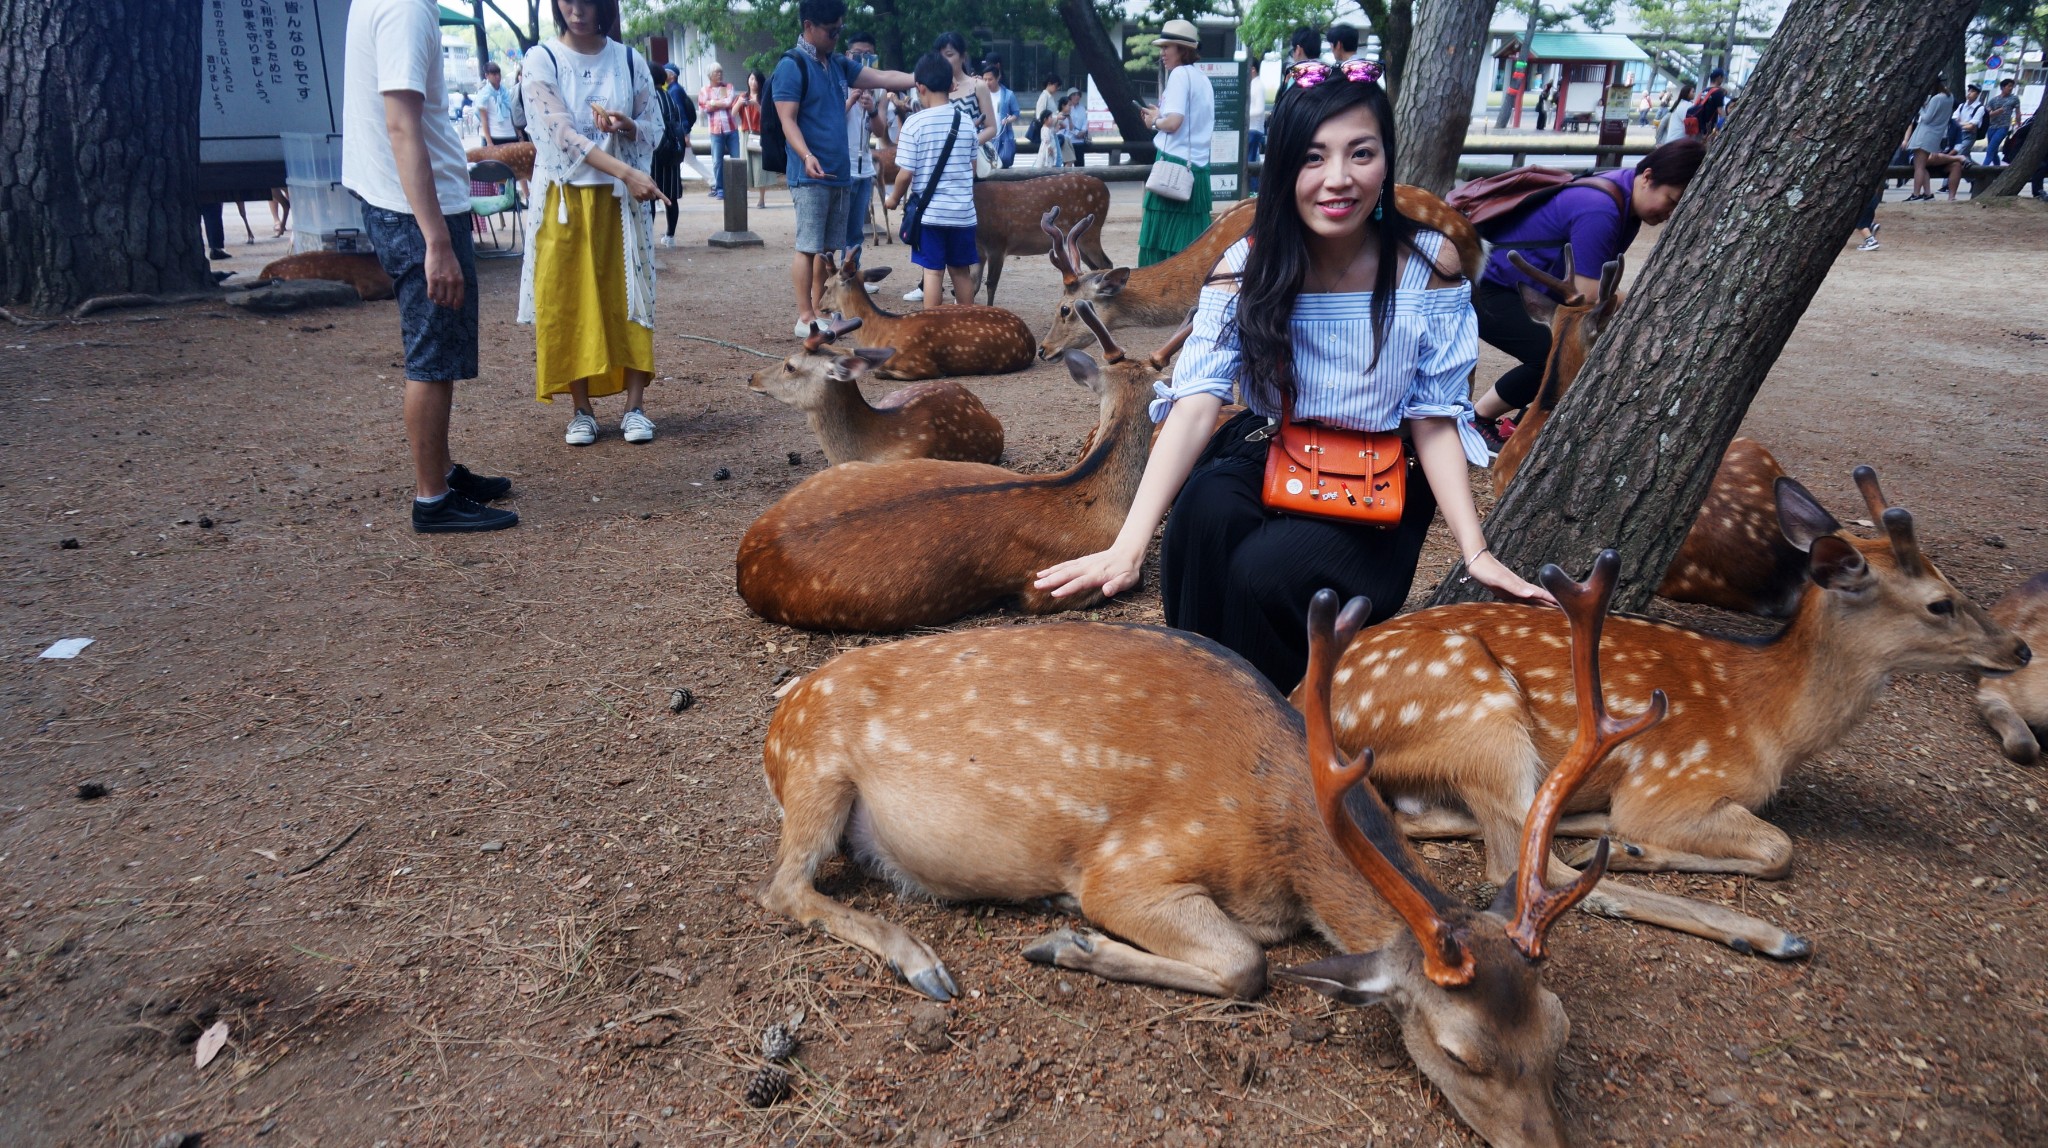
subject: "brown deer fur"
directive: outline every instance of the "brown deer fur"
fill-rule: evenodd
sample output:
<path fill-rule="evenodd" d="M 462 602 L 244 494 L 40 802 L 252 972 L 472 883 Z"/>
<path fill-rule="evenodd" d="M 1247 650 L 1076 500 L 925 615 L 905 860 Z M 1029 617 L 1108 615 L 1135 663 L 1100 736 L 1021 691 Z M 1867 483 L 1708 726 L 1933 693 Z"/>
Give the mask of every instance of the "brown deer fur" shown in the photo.
<path fill-rule="evenodd" d="M 1113 266 L 1100 241 L 1110 202 L 1107 184 L 1097 176 L 1070 172 L 1021 180 L 988 180 L 975 182 L 976 242 L 986 283 L 986 302 L 992 306 L 1007 257 L 1047 254 L 1052 244 L 1040 221 L 1049 212 L 1058 212 L 1073 220 L 1092 216 L 1094 222 L 1078 236 L 1076 246 L 1087 267 L 1106 269 Z"/>
<path fill-rule="evenodd" d="M 361 298 L 367 301 L 394 298 L 394 284 L 374 254 L 320 251 L 297 254 L 274 260 L 263 268 L 256 277 L 260 280 L 325 280 L 346 283 L 355 288 Z"/>
<path fill-rule="evenodd" d="M 472 164 L 493 159 L 507 165 L 519 180 L 531 182 L 532 178 L 536 151 L 532 141 L 488 145 L 469 149 L 466 154 L 467 163 Z"/>
<path fill-rule="evenodd" d="M 2000 739 L 2002 751 L 2009 759 L 2022 764 L 2039 764 L 2042 760 L 2041 738 L 2048 737 L 2048 663 L 2036 661 L 2008 676 L 1980 676 L 1977 695 L 1980 712 Z M 1992 617 L 2035 648 L 2048 647 L 2048 572 L 2039 573 L 2000 599 L 1989 611 Z"/>
<path fill-rule="evenodd" d="M 1791 869 L 1791 840 L 1755 814 L 1793 766 L 1840 741 L 1896 673 L 2010 671 L 2026 662 L 2026 646 L 1962 594 L 1920 555 L 1907 512 L 1884 510 L 1888 541 L 1850 537 L 1796 480 L 1776 482 L 1779 519 L 1792 542 L 1808 554 L 1811 591 L 1784 632 L 1765 642 L 1726 639 L 1639 617 L 1611 618 L 1602 654 L 1617 703 L 1659 686 L 1671 695 L 1669 720 L 1620 751 L 1577 792 L 1563 836 L 1614 835 L 1613 869 L 1727 872 L 1777 879 Z M 1464 811 L 1430 810 L 1407 827 L 1419 835 L 1478 834 L 1485 839 L 1489 879 L 1505 880 L 1533 786 L 1565 749 L 1574 718 L 1565 620 L 1554 610 L 1507 604 L 1457 604 L 1400 616 L 1372 629 L 1350 648 L 1335 676 L 1338 732 L 1343 746 L 1372 745 L 1379 759 L 1373 778 L 1391 801 L 1461 804 Z M 1779 931 L 1727 933 L 1638 904 L 1643 891 L 1609 882 L 1587 904 L 1597 911 L 1659 923 L 1779 956 L 1803 955 L 1809 946 Z"/>
<path fill-rule="evenodd" d="M 1002 425 L 969 390 L 954 382 L 923 382 L 897 389 L 870 406 L 860 391 L 859 381 L 873 366 L 895 354 L 892 348 L 863 348 L 848 354 L 829 345 L 859 322 L 855 319 L 830 330 L 819 329 L 806 340 L 804 349 L 778 364 L 762 368 L 751 377 L 749 387 L 803 411 L 830 464 L 925 458 L 995 463 L 1005 447 Z"/>
<path fill-rule="evenodd" d="M 1009 311 L 989 306 L 953 305 L 896 315 L 880 308 L 865 285 L 888 276 L 889 267 L 862 272 L 857 255 L 831 274 L 819 307 L 862 321 L 854 339 L 860 347 L 893 347 L 896 353 L 873 373 L 877 379 L 916 380 L 949 376 L 998 374 L 1025 370 L 1032 365 L 1034 344 L 1028 325 Z"/>
<path fill-rule="evenodd" d="M 1051 326 L 1038 345 L 1039 358 L 1049 360 L 1069 349 L 1087 345 L 1092 335 L 1073 310 L 1078 302 L 1089 301 L 1109 328 L 1165 326 L 1178 323 L 1196 305 L 1202 283 L 1211 275 L 1225 252 L 1251 229 L 1256 199 L 1243 201 L 1218 217 L 1193 244 L 1171 258 L 1149 267 L 1082 271 L 1079 258 L 1069 257 L 1065 268 L 1057 246 L 1052 251 L 1054 266 L 1063 272 L 1062 296 Z M 1482 242 L 1470 222 L 1428 191 L 1407 185 L 1395 185 L 1397 209 L 1427 229 L 1441 232 L 1457 248 L 1464 274 L 1476 282 L 1485 260 Z"/>
<path fill-rule="evenodd" d="M 763 618 L 802 628 L 886 632 L 941 624 L 1012 598 L 1025 613 L 1042 614 L 1096 605 L 1099 593 L 1058 598 L 1032 586 L 1035 572 L 1060 560 L 1106 548 L 1120 529 L 1143 473 L 1152 438 L 1147 409 L 1152 386 L 1187 333 L 1185 328 L 1147 360 L 1126 361 L 1113 349 L 1106 370 L 1082 352 L 1067 356 L 1073 378 L 1101 396 L 1100 417 L 1090 448 L 1071 469 L 1053 475 L 1026 475 L 984 464 L 919 459 L 880 464 L 852 463 L 822 471 L 795 487 L 747 528 L 737 558 L 738 589 L 749 606 Z"/>
<path fill-rule="evenodd" d="M 1773 483 L 1786 472 L 1768 450 L 1750 438 L 1735 438 L 1725 452 L 1703 505 L 1657 591 L 1666 598 L 1773 617 L 1789 617 L 1795 610 L 1807 583 L 1805 556 L 1787 541 L 1777 524 Z M 1525 284 L 1522 288 L 1523 301 L 1532 318 L 1552 329 L 1552 347 L 1537 397 L 1493 463 L 1492 482 L 1496 498 L 1505 492 L 1560 400 L 1582 368 L 1588 352 L 1623 300 L 1616 287 L 1623 268 L 1619 258 L 1604 267 L 1600 297 L 1588 302 L 1566 284 L 1531 267 L 1517 255 L 1510 255 L 1517 265 L 1567 300 L 1563 303 Z"/>
<path fill-rule="evenodd" d="M 1415 1063 L 1490 1144 L 1545 1148 L 1566 1143 L 1551 1087 L 1570 1021 L 1539 975 L 1543 930 L 1579 894 L 1578 875 L 1553 860 L 1549 872 L 1567 882 L 1478 912 L 1435 886 L 1369 785 L 1358 784 L 1369 762 L 1336 755 L 1327 704 L 1330 670 L 1367 613 L 1362 598 L 1337 616 L 1335 595 L 1325 590 L 1310 609 L 1310 698 L 1306 720 L 1238 656 L 1201 637 L 1160 627 L 1090 623 L 975 629 L 850 651 L 799 682 L 780 705 L 765 735 L 764 773 L 784 816 L 777 859 L 759 894 L 763 907 L 870 951 L 918 990 L 943 1001 L 961 992 L 933 949 L 898 925 L 823 896 L 812 884 L 821 864 L 842 849 L 908 893 L 959 901 L 1058 898 L 1101 928 L 1060 929 L 1025 948 L 1027 959 L 1115 979 L 1225 997 L 1254 997 L 1268 982 L 1263 947 L 1311 930 L 1349 951 L 1281 974 L 1352 1004 L 1384 1003 L 1397 1020 Z M 1547 857 L 1552 822 L 1538 814 L 1528 828 L 1531 853 Z M 1618 737 L 1607 725 L 1581 755 L 1580 777 Z M 1573 780 L 1562 770 L 1538 806 L 1560 807 Z"/>

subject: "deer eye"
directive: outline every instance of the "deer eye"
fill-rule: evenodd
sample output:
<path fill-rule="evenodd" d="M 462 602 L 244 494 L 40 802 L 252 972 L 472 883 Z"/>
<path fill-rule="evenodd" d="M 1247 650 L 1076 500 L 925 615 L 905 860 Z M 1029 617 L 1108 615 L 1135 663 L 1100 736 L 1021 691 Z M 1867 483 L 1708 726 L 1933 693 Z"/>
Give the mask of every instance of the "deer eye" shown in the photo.
<path fill-rule="evenodd" d="M 1939 616 L 1952 616 L 1955 608 L 1953 600 L 1941 599 L 1929 603 L 1927 608 L 1930 613 Z"/>
<path fill-rule="evenodd" d="M 1059 314 L 1063 317 L 1069 317 L 1072 313 L 1072 309 L 1070 305 L 1062 304 L 1059 309 Z"/>

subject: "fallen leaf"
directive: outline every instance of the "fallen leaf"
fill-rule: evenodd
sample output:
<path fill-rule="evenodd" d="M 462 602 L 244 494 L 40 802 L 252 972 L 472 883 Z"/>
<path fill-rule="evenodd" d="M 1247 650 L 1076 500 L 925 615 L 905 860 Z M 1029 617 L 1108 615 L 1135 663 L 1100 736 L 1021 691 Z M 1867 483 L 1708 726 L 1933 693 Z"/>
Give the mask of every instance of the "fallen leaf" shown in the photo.
<path fill-rule="evenodd" d="M 279 861 L 279 857 L 277 853 L 271 850 L 265 849 L 252 849 L 252 852 L 273 862 Z"/>
<path fill-rule="evenodd" d="M 802 680 L 801 676 L 792 677 L 773 693 L 775 699 L 781 699 L 794 689 Z"/>
<path fill-rule="evenodd" d="M 204 1069 L 228 1043 L 229 1027 L 227 1021 L 217 1021 L 202 1033 L 195 1045 L 195 1068 Z"/>

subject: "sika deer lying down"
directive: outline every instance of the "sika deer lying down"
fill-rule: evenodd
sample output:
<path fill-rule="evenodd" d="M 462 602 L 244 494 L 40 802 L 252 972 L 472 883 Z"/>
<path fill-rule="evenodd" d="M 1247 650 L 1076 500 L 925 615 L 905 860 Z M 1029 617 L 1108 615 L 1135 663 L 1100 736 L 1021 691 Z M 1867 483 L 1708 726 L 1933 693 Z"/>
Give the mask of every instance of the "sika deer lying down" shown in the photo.
<path fill-rule="evenodd" d="M 1625 724 L 1605 714 L 1594 655 L 1617 561 L 1605 561 L 1588 589 L 1547 567 L 1543 579 L 1568 610 L 1582 707 L 1579 738 L 1530 802 L 1520 840 L 1521 875 L 1482 913 L 1435 885 L 1365 778 L 1372 754 L 1339 755 L 1327 705 L 1332 669 L 1369 610 L 1355 598 L 1339 617 L 1333 592 L 1318 593 L 1311 609 L 1305 718 L 1240 657 L 1198 636 L 1159 627 L 1086 623 L 967 630 L 850 651 L 803 680 L 784 699 L 765 736 L 764 771 L 784 816 L 778 859 L 759 896 L 764 907 L 871 951 L 927 996 L 947 1001 L 960 989 L 932 949 L 895 924 L 822 896 L 812 883 L 820 864 L 842 848 L 905 890 L 951 900 L 1067 899 L 1101 931 L 1061 929 L 1027 947 L 1026 958 L 1116 979 L 1226 997 L 1256 997 L 1268 981 L 1263 947 L 1312 929 L 1348 952 L 1281 975 L 1353 1004 L 1383 1003 L 1398 1020 L 1410 1055 L 1468 1123 L 1493 1145 L 1564 1145 L 1566 1136 L 1550 1090 L 1570 1021 L 1539 975 L 1548 929 L 1600 879 L 1604 849 L 1580 875 L 1549 856 L 1552 826 L 1574 789 L 1610 749 L 1658 721 L 1663 697 Z"/>
<path fill-rule="evenodd" d="M 1786 630 L 1766 643 L 1713 637 L 1669 623 L 1629 617 L 1612 619 L 1602 654 L 1610 678 L 1635 694 L 1656 685 L 1671 694 L 1669 721 L 1620 752 L 1577 791 L 1560 832 L 1568 836 L 1612 835 L 1617 845 L 1612 868 L 1784 876 L 1791 870 L 1792 840 L 1756 814 L 1793 766 L 1842 740 L 1896 672 L 2010 673 L 2028 664 L 2030 649 L 1960 592 L 1920 553 L 1910 513 L 1886 506 L 1872 470 L 1861 466 L 1856 480 L 1889 538 L 1870 542 L 1850 535 L 1795 479 L 1777 479 L 1777 512 L 1788 539 L 1807 555 L 1813 584 Z M 1373 628 L 1349 648 L 1336 675 L 1336 724 L 1342 746 L 1373 746 L 1380 761 L 1374 781 L 1391 801 L 1457 802 L 1464 810 L 1434 809 L 1403 825 L 1414 836 L 1483 836 L 1489 880 L 1504 881 L 1515 863 L 1517 835 L 1538 780 L 1568 753 L 1577 697 L 1566 622 L 1556 611 L 1512 604 L 1458 604 L 1402 615 Z M 1777 929 L 1748 933 L 1667 918 L 1634 902 L 1642 891 L 1608 881 L 1588 908 L 1657 923 L 1780 957 L 1807 955 L 1810 945 Z"/>
<path fill-rule="evenodd" d="M 899 388 L 871 406 L 860 392 L 858 380 L 896 353 L 893 348 L 860 348 L 849 353 L 835 345 L 840 336 L 861 326 L 861 319 L 816 325 L 800 352 L 754 373 L 748 387 L 802 410 L 830 465 L 853 461 L 880 462 L 917 458 L 996 463 L 1005 445 L 1002 425 L 969 390 L 955 382 L 922 382 Z"/>

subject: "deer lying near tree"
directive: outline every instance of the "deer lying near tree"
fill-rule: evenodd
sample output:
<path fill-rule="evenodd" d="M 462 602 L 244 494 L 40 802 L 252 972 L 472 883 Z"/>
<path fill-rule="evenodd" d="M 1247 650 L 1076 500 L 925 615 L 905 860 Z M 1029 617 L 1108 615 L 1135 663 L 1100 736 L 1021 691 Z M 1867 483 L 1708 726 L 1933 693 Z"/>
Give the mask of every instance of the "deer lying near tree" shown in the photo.
<path fill-rule="evenodd" d="M 1721 872 L 1780 878 L 1791 870 L 1791 838 L 1755 814 L 1796 764 L 1837 743 L 1862 718 L 1893 674 L 1923 672 L 2010 673 L 2028 664 L 2030 649 L 1949 583 L 1919 549 L 1910 514 L 1883 505 L 1874 474 L 1866 466 L 1855 473 L 1888 537 L 1875 542 L 1854 538 L 1793 478 L 1776 480 L 1777 515 L 1789 540 L 1805 554 L 1814 587 L 1782 633 L 1765 642 L 1715 637 L 1665 622 L 1629 617 L 1611 618 L 1602 655 L 1611 680 L 1630 692 L 1658 685 L 1671 693 L 1669 720 L 1625 749 L 1579 789 L 1558 832 L 1579 837 L 1612 834 L 1615 870 Z M 1463 809 L 1424 809 L 1403 827 L 1416 836 L 1482 836 L 1489 880 L 1503 881 L 1515 864 L 1515 838 L 1535 780 L 1566 754 L 1575 698 L 1565 621 L 1553 610 L 1513 604 L 1457 604 L 1409 613 L 1374 627 L 1350 648 L 1335 676 L 1337 729 L 1344 747 L 1374 746 L 1379 762 L 1374 781 L 1391 801 L 1428 804 L 1453 798 Z M 1778 930 L 1734 931 L 1664 916 L 1663 907 L 1639 901 L 1645 891 L 1609 881 L 1587 905 L 1595 911 L 1657 923 L 1778 957 L 1806 955 L 1811 946 Z"/>
<path fill-rule="evenodd" d="M 1225 252 L 1251 229 L 1257 200 L 1246 200 L 1223 214 L 1188 248 L 1160 263 L 1136 269 L 1084 270 L 1086 259 L 1073 231 L 1061 232 L 1051 218 L 1041 225 L 1053 242 L 1049 255 L 1063 282 L 1062 296 L 1052 324 L 1038 346 L 1039 358 L 1049 360 L 1069 349 L 1087 345 L 1091 332 L 1077 318 L 1076 306 L 1089 301 L 1109 328 L 1177 324 L 1196 304 L 1201 287 Z M 1463 274 L 1476 281 L 1486 259 L 1481 241 L 1471 222 L 1426 190 L 1407 185 L 1395 185 L 1395 202 L 1401 213 L 1427 229 L 1442 232 L 1458 250 Z"/>
<path fill-rule="evenodd" d="M 977 248 L 981 256 L 980 273 L 986 280 L 986 302 L 993 306 L 999 281 L 1008 257 L 1046 254 L 1050 248 L 1047 232 L 1040 224 L 1043 219 L 1056 218 L 1063 210 L 1069 218 L 1083 219 L 1073 243 L 1079 257 L 1090 268 L 1109 269 L 1113 264 L 1102 246 L 1102 226 L 1107 217 L 1110 199 L 1105 181 L 1076 171 L 1015 181 L 978 181 L 974 186 Z"/>
<path fill-rule="evenodd" d="M 1612 748 L 1657 722 L 1663 701 L 1628 723 L 1604 712 L 1595 651 L 1615 563 L 1586 588 L 1548 567 L 1542 577 L 1568 610 L 1582 705 L 1576 742 L 1534 795 L 1520 836 L 1521 871 L 1486 911 L 1475 910 L 1434 884 L 1366 777 L 1373 756 L 1338 753 L 1329 708 L 1331 670 L 1369 612 L 1364 598 L 1338 612 L 1334 592 L 1321 591 L 1311 605 L 1304 716 L 1242 659 L 1208 639 L 1160 627 L 1076 622 L 949 633 L 847 652 L 794 686 L 770 722 L 763 753 L 767 781 L 784 814 L 777 862 L 759 892 L 763 907 L 870 951 L 918 990 L 943 1002 L 961 991 L 934 951 L 901 927 L 823 896 L 812 884 L 820 864 L 842 849 L 907 893 L 958 901 L 1060 898 L 1100 929 L 1061 929 L 1025 948 L 1027 959 L 1120 980 L 1224 997 L 1253 998 L 1268 982 L 1264 948 L 1312 929 L 1346 952 L 1279 975 L 1356 1005 L 1385 1004 L 1417 1066 L 1488 1143 L 1519 1148 L 1566 1143 L 1551 1087 L 1570 1021 L 1539 975 L 1549 929 L 1599 879 L 1604 850 L 1579 874 L 1550 856 L 1552 829 L 1573 790 Z"/>
<path fill-rule="evenodd" d="M 2019 764 L 2039 764 L 2043 758 L 2041 739 L 2048 736 L 2048 663 L 2035 663 L 2007 677 L 1980 679 L 1977 696 L 1980 712 L 1999 738 L 2004 755 Z M 2032 645 L 2048 645 L 2048 571 L 2041 572 L 2005 595 L 1990 610 L 1991 617 Z"/>
<path fill-rule="evenodd" d="M 1665 598 L 1773 617 L 1791 616 L 1806 588 L 1806 558 L 1779 530 L 1773 488 L 1785 471 L 1767 449 L 1752 439 L 1738 436 L 1727 449 L 1693 525 L 1657 590 Z M 1604 265 L 1598 296 L 1589 302 L 1570 284 L 1531 265 L 1517 253 L 1509 253 L 1510 262 L 1549 292 L 1522 285 L 1521 296 L 1531 317 L 1552 330 L 1552 349 L 1536 398 L 1492 464 L 1492 484 L 1498 498 L 1518 472 L 1559 401 L 1579 373 L 1593 344 L 1623 300 L 1617 286 L 1624 266 L 1620 257 Z M 1569 244 L 1562 253 L 1569 268 Z"/>
<path fill-rule="evenodd" d="M 1115 538 L 1137 490 L 1151 443 L 1152 427 L 1146 412 L 1153 385 L 1192 328 L 1185 326 L 1151 357 L 1130 362 L 1104 330 L 1105 369 L 1078 351 L 1065 360 L 1074 378 L 1101 396 L 1100 417 L 1087 449 L 1075 466 L 1056 474 L 1024 475 L 992 465 L 924 459 L 834 466 L 800 483 L 754 522 L 743 536 L 737 558 L 738 589 L 750 608 L 768 620 L 807 629 L 889 632 L 940 624 L 1010 599 L 1025 613 L 1042 614 L 1099 604 L 1100 595 L 1056 598 L 1032 585 L 1036 571 L 1065 556 L 1104 548 Z"/>
<path fill-rule="evenodd" d="M 296 254 L 272 261 L 258 273 L 257 280 L 326 280 L 346 283 L 355 288 L 359 296 L 366 301 L 394 298 L 394 284 L 374 254 L 320 251 Z"/>
<path fill-rule="evenodd" d="M 855 340 L 863 348 L 892 347 L 896 353 L 873 372 L 878 379 L 917 380 L 948 376 L 999 374 L 1024 370 L 1032 365 L 1034 344 L 1028 325 L 1013 313 L 999 308 L 974 305 L 950 305 L 898 315 L 880 308 L 865 285 L 882 280 L 891 270 L 885 267 L 862 272 L 857 256 L 832 270 L 819 307 L 862 321 Z"/>
<path fill-rule="evenodd" d="M 1000 459 L 1004 444 L 1003 427 L 972 392 L 954 382 L 924 382 L 897 389 L 871 406 L 859 391 L 859 379 L 895 353 L 894 348 L 860 348 L 847 355 L 830 344 L 862 323 L 854 318 L 828 327 L 818 325 L 805 341 L 803 351 L 752 375 L 749 387 L 803 411 L 830 464 L 924 458 L 993 463 Z"/>

